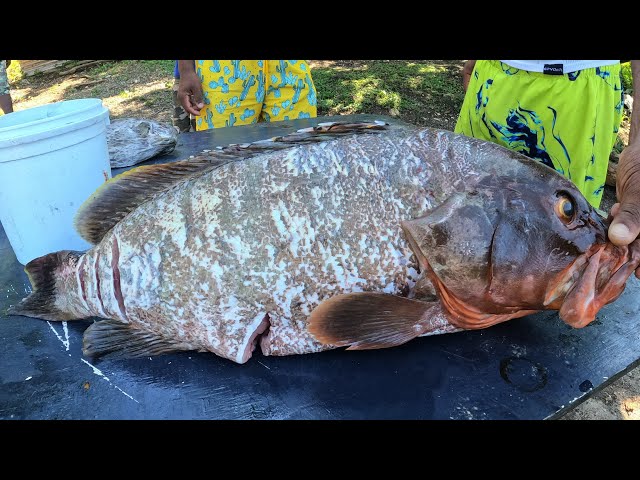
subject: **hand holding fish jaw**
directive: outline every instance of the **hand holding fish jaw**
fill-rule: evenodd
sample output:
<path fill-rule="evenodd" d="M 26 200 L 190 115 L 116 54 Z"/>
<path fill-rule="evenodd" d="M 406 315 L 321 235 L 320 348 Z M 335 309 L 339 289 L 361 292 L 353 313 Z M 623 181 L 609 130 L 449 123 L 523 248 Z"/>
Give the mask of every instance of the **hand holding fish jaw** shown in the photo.
<path fill-rule="evenodd" d="M 465 93 L 466 91 L 469 83 L 475 66 L 476 60 L 467 60 L 464 64 L 462 72 L 463 82 L 463 86 Z"/>
<path fill-rule="evenodd" d="M 608 234 L 610 241 L 616 245 L 629 245 L 634 241 L 639 242 L 638 237 L 640 233 L 640 137 L 637 137 L 636 141 L 624 149 L 620 156 L 617 178 L 616 192 L 619 202 L 612 207 L 611 212 L 613 219 Z M 640 278 L 640 267 L 636 271 L 636 277 Z"/>
<path fill-rule="evenodd" d="M 618 246 L 608 242 L 595 244 L 586 252 L 580 256 L 553 281 L 549 284 L 544 303 L 547 308 L 558 309 L 560 318 L 567 323 L 575 328 L 583 328 L 593 321 L 602 307 L 614 301 L 621 295 L 625 288 L 626 281 L 640 265 L 640 242 L 634 242 L 629 246 Z"/>
<path fill-rule="evenodd" d="M 618 202 L 611 209 L 612 222 L 608 232 L 610 241 L 617 245 L 628 245 L 635 241 L 640 244 L 638 238 L 640 231 L 640 107 L 632 110 L 628 145 L 620 155 L 616 185 L 616 191 Z M 640 101 L 640 60 L 631 60 L 631 67 L 633 82 L 634 100 L 637 105 Z M 640 268 L 636 270 L 636 277 L 640 278 Z"/>

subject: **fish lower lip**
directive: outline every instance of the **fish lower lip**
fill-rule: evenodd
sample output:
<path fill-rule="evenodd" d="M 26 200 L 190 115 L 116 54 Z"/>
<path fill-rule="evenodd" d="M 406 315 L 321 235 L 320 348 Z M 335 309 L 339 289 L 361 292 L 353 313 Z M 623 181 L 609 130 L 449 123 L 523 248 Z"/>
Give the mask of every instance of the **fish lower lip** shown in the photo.
<path fill-rule="evenodd" d="M 585 326 L 593 320 L 600 307 L 597 295 L 597 278 L 600 267 L 600 258 L 602 254 L 603 248 L 599 248 L 594 254 L 590 256 L 585 267 L 566 295 L 559 312 L 561 318 L 567 323 L 577 328 Z"/>
<path fill-rule="evenodd" d="M 554 308 L 554 304 L 559 300 L 563 300 L 566 296 L 573 288 L 587 267 L 590 258 L 600 247 L 590 250 L 575 259 L 573 263 L 560 273 L 557 279 L 547 291 L 543 304 L 545 307 Z"/>
<path fill-rule="evenodd" d="M 579 265 L 580 270 L 577 276 L 573 271 L 565 286 L 560 281 L 554 290 L 552 301 L 562 298 L 562 304 L 559 310 L 560 317 L 567 323 L 576 328 L 582 328 L 593 321 L 596 315 L 602 307 L 618 298 L 624 290 L 627 280 L 640 264 L 640 241 L 636 241 L 628 247 L 619 247 L 610 243 L 597 245 L 597 249 L 592 249 L 584 265 Z M 564 292 L 564 296 L 554 294 Z M 602 273 L 606 271 L 606 278 Z"/>

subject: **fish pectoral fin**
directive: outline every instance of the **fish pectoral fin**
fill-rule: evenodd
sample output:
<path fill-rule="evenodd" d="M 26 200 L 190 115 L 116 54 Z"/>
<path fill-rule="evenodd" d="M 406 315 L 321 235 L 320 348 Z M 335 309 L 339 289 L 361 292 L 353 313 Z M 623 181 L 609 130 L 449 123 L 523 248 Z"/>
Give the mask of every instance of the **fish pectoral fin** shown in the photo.
<path fill-rule="evenodd" d="M 430 310 L 439 304 L 435 302 L 424 302 L 388 294 L 362 292 L 338 295 L 322 302 L 311 314 L 308 321 L 308 330 L 320 343 L 341 346 L 349 346 L 348 350 L 388 348 L 402 344 L 433 329 L 430 320 Z"/>
<path fill-rule="evenodd" d="M 189 349 L 186 345 L 166 339 L 158 335 L 138 329 L 130 325 L 106 319 L 95 322 L 85 330 L 83 340 L 83 355 L 87 357 L 119 358 L 132 358 L 150 356 Z"/>

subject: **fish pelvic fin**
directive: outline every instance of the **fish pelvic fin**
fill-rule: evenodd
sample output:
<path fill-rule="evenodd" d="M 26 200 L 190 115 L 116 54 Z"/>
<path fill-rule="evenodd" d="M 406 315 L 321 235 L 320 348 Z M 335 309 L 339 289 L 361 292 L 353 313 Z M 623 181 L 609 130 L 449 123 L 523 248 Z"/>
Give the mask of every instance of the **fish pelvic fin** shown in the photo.
<path fill-rule="evenodd" d="M 9 308 L 7 315 L 21 315 L 55 321 L 62 321 L 71 320 L 76 318 L 56 307 L 56 300 L 59 293 L 57 289 L 57 280 L 62 274 L 62 270 L 66 267 L 76 263 L 83 253 L 74 251 L 59 251 L 36 258 L 25 265 L 25 269 L 33 289 L 32 293 L 25 298 L 18 304 Z"/>
<path fill-rule="evenodd" d="M 339 295 L 332 297 L 318 305 L 311 314 L 308 321 L 308 330 L 320 343 L 341 346 L 349 346 L 348 350 L 357 350 L 387 348 L 400 345 L 418 336 L 433 332 L 443 325 L 430 321 L 441 311 L 438 302 L 424 302 L 388 294 L 362 292 Z"/>
<path fill-rule="evenodd" d="M 108 319 L 96 321 L 85 330 L 83 338 L 83 355 L 90 358 L 120 359 L 150 356 L 185 350 L 194 350 L 188 345 L 167 339 L 159 335 L 139 329 L 131 325 Z"/>

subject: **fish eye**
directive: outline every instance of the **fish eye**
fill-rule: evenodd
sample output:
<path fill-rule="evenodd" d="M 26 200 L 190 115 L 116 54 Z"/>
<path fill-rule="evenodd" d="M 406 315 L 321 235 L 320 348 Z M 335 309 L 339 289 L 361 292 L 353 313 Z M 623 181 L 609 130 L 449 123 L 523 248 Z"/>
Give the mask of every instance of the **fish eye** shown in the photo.
<path fill-rule="evenodd" d="M 570 223 L 574 218 L 576 210 L 573 200 L 570 196 L 565 193 L 559 193 L 555 205 L 555 212 L 559 219 L 565 223 Z"/>

